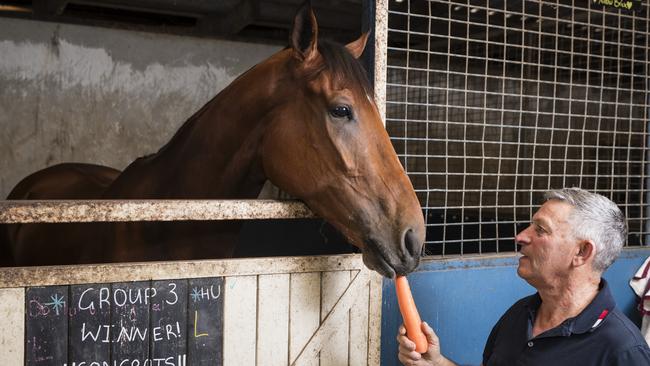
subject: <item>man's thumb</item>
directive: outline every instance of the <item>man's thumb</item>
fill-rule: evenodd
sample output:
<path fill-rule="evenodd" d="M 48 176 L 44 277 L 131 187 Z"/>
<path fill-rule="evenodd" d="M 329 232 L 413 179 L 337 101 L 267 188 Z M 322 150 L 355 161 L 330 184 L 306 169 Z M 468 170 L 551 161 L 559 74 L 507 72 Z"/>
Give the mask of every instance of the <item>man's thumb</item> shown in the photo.
<path fill-rule="evenodd" d="M 421 328 L 427 339 L 430 344 L 432 343 L 436 343 L 437 341 L 437 336 L 433 330 L 426 322 L 422 322 L 421 324 Z"/>

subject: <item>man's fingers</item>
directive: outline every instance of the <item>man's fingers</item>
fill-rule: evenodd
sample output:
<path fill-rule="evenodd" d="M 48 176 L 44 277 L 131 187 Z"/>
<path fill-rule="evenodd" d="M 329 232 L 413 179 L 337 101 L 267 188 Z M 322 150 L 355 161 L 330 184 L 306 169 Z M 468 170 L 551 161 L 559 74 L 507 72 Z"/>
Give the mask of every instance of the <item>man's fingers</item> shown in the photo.
<path fill-rule="evenodd" d="M 415 350 L 415 343 L 410 340 L 406 335 L 406 331 L 405 326 L 401 325 L 398 330 L 398 334 L 396 338 L 399 345 L 400 351 L 400 353 L 403 349 L 405 352 L 409 352 Z"/>
<path fill-rule="evenodd" d="M 407 351 L 407 352 L 414 351 L 415 349 L 415 343 L 413 342 L 404 335 L 399 335 L 397 338 L 400 350 L 403 349 Z"/>
<path fill-rule="evenodd" d="M 419 353 L 413 350 L 409 352 L 406 351 L 402 348 L 400 348 L 398 355 L 398 359 L 405 365 L 418 361 L 422 359 L 422 355 Z"/>

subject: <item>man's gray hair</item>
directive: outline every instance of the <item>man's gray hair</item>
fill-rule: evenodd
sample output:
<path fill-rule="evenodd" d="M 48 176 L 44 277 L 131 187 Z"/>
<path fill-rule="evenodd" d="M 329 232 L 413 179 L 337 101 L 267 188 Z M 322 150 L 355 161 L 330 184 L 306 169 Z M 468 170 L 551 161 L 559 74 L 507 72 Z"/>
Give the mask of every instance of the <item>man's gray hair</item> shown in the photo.
<path fill-rule="evenodd" d="M 627 227 L 624 215 L 616 204 L 604 196 L 578 188 L 566 188 L 557 190 L 551 190 L 544 193 L 544 200 L 559 200 L 568 203 L 574 207 L 570 220 L 574 237 L 584 240 L 591 240 L 595 244 L 596 252 L 593 263 L 593 270 L 603 273 L 617 258 L 627 238 Z"/>

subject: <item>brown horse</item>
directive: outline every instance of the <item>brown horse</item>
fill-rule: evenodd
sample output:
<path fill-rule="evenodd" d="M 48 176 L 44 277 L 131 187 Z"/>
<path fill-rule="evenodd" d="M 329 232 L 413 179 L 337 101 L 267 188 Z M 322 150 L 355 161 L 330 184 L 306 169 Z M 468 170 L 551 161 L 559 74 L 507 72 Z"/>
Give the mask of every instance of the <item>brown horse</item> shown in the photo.
<path fill-rule="evenodd" d="M 358 59 L 366 45 L 367 33 L 346 46 L 317 40 L 317 23 L 310 6 L 305 4 L 295 17 L 290 46 L 257 65 L 239 77 L 188 120 L 165 146 L 156 153 L 136 160 L 106 186 L 80 176 L 103 192 L 96 198 L 111 199 L 208 199 L 255 198 L 267 179 L 288 193 L 302 200 L 317 214 L 335 227 L 354 245 L 361 249 L 365 265 L 388 277 L 410 272 L 417 266 L 423 245 L 425 229 L 421 208 L 410 181 L 401 166 L 380 118 L 366 74 Z M 146 222 L 95 224 L 63 224 L 76 230 L 74 236 L 52 228 L 55 224 L 16 225 L 10 231 L 10 243 L 17 265 L 27 265 L 232 257 L 241 220 L 235 222 Z M 77 198 L 74 193 L 48 196 L 47 189 L 28 177 L 31 187 L 17 187 L 23 198 L 32 198 L 29 192 L 32 187 L 40 187 L 38 198 Z"/>

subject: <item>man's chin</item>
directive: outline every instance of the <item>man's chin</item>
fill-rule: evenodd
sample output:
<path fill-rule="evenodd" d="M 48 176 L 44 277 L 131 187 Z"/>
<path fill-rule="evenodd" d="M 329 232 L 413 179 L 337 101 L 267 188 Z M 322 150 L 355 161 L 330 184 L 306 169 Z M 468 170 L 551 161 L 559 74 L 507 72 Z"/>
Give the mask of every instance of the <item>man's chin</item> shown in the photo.
<path fill-rule="evenodd" d="M 527 277 L 527 271 L 523 267 L 521 262 L 521 260 L 517 269 L 517 275 L 523 279 L 526 279 Z"/>
<path fill-rule="evenodd" d="M 520 255 L 518 259 L 518 271 L 527 266 L 528 266 L 529 262 L 530 261 L 528 257 L 521 255 Z"/>

